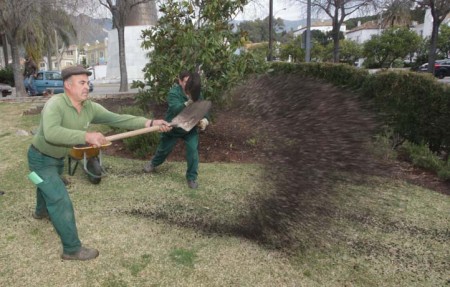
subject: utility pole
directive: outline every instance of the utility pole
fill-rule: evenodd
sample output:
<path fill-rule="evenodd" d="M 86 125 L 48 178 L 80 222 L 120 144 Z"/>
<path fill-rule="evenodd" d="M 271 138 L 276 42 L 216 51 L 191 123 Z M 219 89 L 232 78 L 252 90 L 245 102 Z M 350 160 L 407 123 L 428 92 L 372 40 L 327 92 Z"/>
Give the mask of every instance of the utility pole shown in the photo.
<path fill-rule="evenodd" d="M 272 61 L 272 42 L 273 42 L 272 38 L 273 22 L 272 23 L 273 15 L 273 0 L 270 0 L 269 3 L 269 51 L 267 60 L 270 61 Z"/>
<path fill-rule="evenodd" d="M 306 49 L 305 56 L 305 62 L 310 62 L 311 58 L 310 51 L 311 53 L 311 0 L 308 0 L 307 3 L 307 25 L 306 36 L 305 51 Z"/>

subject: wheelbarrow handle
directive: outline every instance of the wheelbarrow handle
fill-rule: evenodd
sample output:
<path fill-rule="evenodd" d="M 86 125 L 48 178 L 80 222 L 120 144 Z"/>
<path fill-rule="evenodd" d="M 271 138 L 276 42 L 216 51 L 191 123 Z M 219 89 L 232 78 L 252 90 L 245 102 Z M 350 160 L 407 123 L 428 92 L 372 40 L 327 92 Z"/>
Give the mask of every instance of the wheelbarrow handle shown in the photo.
<path fill-rule="evenodd" d="M 151 126 L 153 127 L 149 127 L 135 130 L 122 133 L 109 136 L 106 137 L 106 140 L 109 141 L 113 141 L 122 139 L 130 137 L 147 133 L 157 131 L 159 131 L 160 127 L 161 126 Z"/>

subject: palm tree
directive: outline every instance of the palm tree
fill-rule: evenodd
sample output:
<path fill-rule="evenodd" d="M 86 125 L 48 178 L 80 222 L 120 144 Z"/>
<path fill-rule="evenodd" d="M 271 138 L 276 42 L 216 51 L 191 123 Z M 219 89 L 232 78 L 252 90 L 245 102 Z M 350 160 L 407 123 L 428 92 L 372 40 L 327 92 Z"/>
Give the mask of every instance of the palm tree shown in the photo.
<path fill-rule="evenodd" d="M 413 6 L 413 2 L 410 0 L 390 0 L 386 2 L 381 15 L 382 18 L 381 25 L 383 28 L 389 27 L 399 26 L 403 27 L 411 25 L 411 10 Z"/>
<path fill-rule="evenodd" d="M 52 54 L 57 56 L 58 67 L 62 53 L 59 52 L 61 46 L 63 51 L 68 45 L 76 39 L 77 34 L 69 16 L 66 11 L 50 2 L 43 1 L 38 8 L 40 13 L 45 11 L 46 17 L 41 17 L 35 22 L 33 26 L 24 31 L 23 37 L 23 41 L 26 52 L 38 63 L 42 58 L 45 53 L 48 60 L 48 68 L 52 70 Z"/>

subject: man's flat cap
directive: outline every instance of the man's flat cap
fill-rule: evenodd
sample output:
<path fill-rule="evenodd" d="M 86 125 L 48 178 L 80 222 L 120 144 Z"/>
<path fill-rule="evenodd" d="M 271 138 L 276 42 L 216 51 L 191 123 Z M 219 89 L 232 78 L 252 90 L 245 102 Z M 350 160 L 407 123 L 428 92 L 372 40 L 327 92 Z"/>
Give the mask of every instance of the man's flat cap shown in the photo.
<path fill-rule="evenodd" d="M 93 73 L 81 66 L 70 66 L 68 67 L 67 67 L 62 70 L 61 75 L 64 82 L 67 78 L 68 78 L 73 75 L 76 75 L 85 74 L 89 76 Z"/>

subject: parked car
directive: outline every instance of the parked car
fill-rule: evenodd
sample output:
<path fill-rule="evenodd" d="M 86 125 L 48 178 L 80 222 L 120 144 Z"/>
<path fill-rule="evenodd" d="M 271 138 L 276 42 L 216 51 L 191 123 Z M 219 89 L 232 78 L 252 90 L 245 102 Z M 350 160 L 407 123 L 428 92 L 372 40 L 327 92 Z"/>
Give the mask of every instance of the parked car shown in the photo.
<path fill-rule="evenodd" d="M 34 88 L 37 93 L 37 95 L 41 95 L 49 92 L 55 94 L 64 93 L 63 82 L 60 71 L 39 71 L 36 76 L 33 82 Z M 24 83 L 28 94 L 30 95 L 30 92 L 27 87 L 27 79 Z"/>
<path fill-rule="evenodd" d="M 0 90 L 2 97 L 5 97 L 12 94 L 12 87 L 10 85 L 6 84 L 0 83 Z"/>
<path fill-rule="evenodd" d="M 434 74 L 436 78 L 442 79 L 447 76 L 450 76 L 450 59 L 446 59 L 442 60 L 436 60 L 435 63 L 435 70 Z M 419 73 L 420 72 L 428 72 L 428 63 L 426 63 L 422 65 L 418 68 Z"/>

